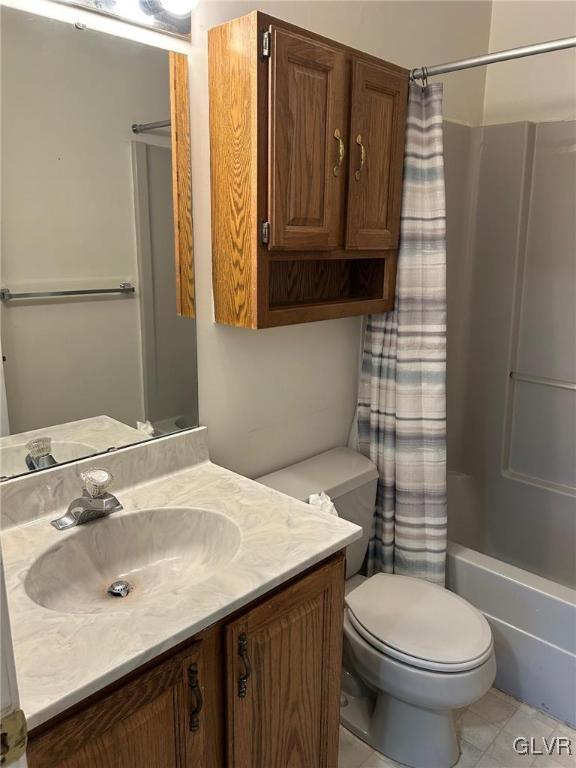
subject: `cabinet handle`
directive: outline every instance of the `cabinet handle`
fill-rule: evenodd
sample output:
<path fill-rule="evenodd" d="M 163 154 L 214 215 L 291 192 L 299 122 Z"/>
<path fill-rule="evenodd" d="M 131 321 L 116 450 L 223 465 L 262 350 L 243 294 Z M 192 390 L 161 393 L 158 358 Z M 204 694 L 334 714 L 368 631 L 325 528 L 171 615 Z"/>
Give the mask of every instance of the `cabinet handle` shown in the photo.
<path fill-rule="evenodd" d="M 336 164 L 333 169 L 333 174 L 335 177 L 339 176 L 342 164 L 344 160 L 345 154 L 345 145 L 341 135 L 340 129 L 336 128 L 334 132 L 334 137 L 339 143 L 338 156 L 338 160 Z"/>
<path fill-rule="evenodd" d="M 189 667 L 188 672 L 188 681 L 189 687 L 194 703 L 190 710 L 189 725 L 190 731 L 197 731 L 200 726 L 199 716 L 203 706 L 203 698 L 198 678 L 198 671 L 196 663 L 192 663 Z"/>
<path fill-rule="evenodd" d="M 244 673 L 239 676 L 238 683 L 238 695 L 240 699 L 246 697 L 247 689 L 247 682 L 252 672 L 252 670 L 248 654 L 247 645 L 247 637 L 245 633 L 239 634 L 238 643 L 238 654 L 244 665 Z"/>
<path fill-rule="evenodd" d="M 356 181 L 359 181 L 361 177 L 361 173 L 365 164 L 367 156 L 367 152 L 364 143 L 363 145 L 362 135 L 358 134 L 356 137 L 356 143 L 360 148 L 360 165 L 354 174 Z"/>

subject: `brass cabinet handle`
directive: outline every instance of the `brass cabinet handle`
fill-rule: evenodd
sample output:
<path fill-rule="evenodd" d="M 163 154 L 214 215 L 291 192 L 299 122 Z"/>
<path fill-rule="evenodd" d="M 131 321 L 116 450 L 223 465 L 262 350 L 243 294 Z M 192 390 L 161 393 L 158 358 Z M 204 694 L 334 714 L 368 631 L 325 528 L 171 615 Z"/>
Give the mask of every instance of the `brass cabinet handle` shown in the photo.
<path fill-rule="evenodd" d="M 354 174 L 356 181 L 359 181 L 361 177 L 361 173 L 365 164 L 367 156 L 367 152 L 364 143 L 363 145 L 362 135 L 358 134 L 356 137 L 356 143 L 360 148 L 361 155 L 360 156 L 360 165 Z"/>
<path fill-rule="evenodd" d="M 239 634 L 238 643 L 238 654 L 244 665 L 244 673 L 239 676 L 238 683 L 238 695 L 240 699 L 246 697 L 248 680 L 251 675 L 252 671 L 247 648 L 247 637 L 245 633 Z"/>
<path fill-rule="evenodd" d="M 197 731 L 200 726 L 200 721 L 199 717 L 203 706 L 203 698 L 198 678 L 198 671 L 196 663 L 192 663 L 189 667 L 188 672 L 188 682 L 190 691 L 194 702 L 192 708 L 191 706 L 189 721 L 189 731 Z"/>
<path fill-rule="evenodd" d="M 338 160 L 336 164 L 333 169 L 333 174 L 335 177 L 339 176 L 342 164 L 344 160 L 345 154 L 345 145 L 341 135 L 340 129 L 336 128 L 333 135 L 335 139 L 339 142 L 338 156 Z"/>

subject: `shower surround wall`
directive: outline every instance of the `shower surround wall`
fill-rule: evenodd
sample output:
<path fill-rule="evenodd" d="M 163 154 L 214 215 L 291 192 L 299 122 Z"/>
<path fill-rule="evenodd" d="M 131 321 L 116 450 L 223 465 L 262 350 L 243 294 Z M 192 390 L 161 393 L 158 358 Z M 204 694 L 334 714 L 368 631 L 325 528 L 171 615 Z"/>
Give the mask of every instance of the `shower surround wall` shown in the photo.
<path fill-rule="evenodd" d="M 575 477 L 576 391 L 550 386 L 551 382 L 576 382 L 574 332 L 576 328 L 575 220 L 576 121 L 532 123 L 520 122 L 474 128 L 445 122 L 445 166 L 447 186 L 448 338 L 448 502 L 449 540 L 447 585 L 485 613 L 492 627 L 498 667 L 496 686 L 558 718 L 576 725 L 576 692 L 566 682 L 576 676 L 576 565 L 574 555 L 576 532 L 576 481 Z M 546 383 L 527 382 L 522 375 L 543 378 Z M 522 376 L 511 380 L 511 371 Z"/>
<path fill-rule="evenodd" d="M 448 248 L 449 352 L 448 358 L 449 452 L 452 498 L 449 519 L 452 539 L 524 569 L 569 586 L 576 587 L 576 565 L 573 548 L 576 535 L 576 458 L 575 449 L 576 393 L 571 390 L 509 378 L 511 373 L 567 382 L 576 382 L 576 351 L 573 338 L 576 325 L 576 226 L 573 215 L 576 193 L 576 121 L 537 123 L 524 122 L 473 128 L 447 124 L 446 155 L 449 223 Z"/>

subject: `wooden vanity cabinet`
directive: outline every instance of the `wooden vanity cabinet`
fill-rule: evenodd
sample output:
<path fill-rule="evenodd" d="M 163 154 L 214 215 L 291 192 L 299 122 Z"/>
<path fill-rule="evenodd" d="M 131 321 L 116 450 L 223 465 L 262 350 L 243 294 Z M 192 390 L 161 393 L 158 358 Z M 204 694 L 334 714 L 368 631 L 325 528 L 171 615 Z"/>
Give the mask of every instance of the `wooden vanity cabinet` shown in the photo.
<path fill-rule="evenodd" d="M 198 768 L 332 768 L 337 765 L 345 560 L 341 553 L 205 631 L 178 648 L 31 732 L 27 755 L 30 768 Z"/>
<path fill-rule="evenodd" d="M 209 31 L 209 51 L 213 277 L 216 322 L 255 328 L 385 311 L 393 308 L 399 228 L 408 79 L 409 71 L 255 11 Z"/>

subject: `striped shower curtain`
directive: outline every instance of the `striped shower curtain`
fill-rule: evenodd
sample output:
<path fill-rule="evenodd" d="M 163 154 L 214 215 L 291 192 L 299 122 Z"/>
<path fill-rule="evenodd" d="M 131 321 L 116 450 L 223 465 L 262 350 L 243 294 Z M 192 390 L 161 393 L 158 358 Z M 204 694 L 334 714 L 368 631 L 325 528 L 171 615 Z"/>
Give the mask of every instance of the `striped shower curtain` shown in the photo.
<path fill-rule="evenodd" d="M 365 325 L 358 405 L 358 448 L 376 464 L 380 473 L 373 530 L 368 553 L 367 572 L 381 571 L 420 577 L 439 584 L 444 584 L 447 523 L 446 486 L 446 274 L 445 203 L 442 126 L 442 85 L 410 86 L 404 167 L 404 181 L 395 309 L 390 313 L 368 316 Z"/>

